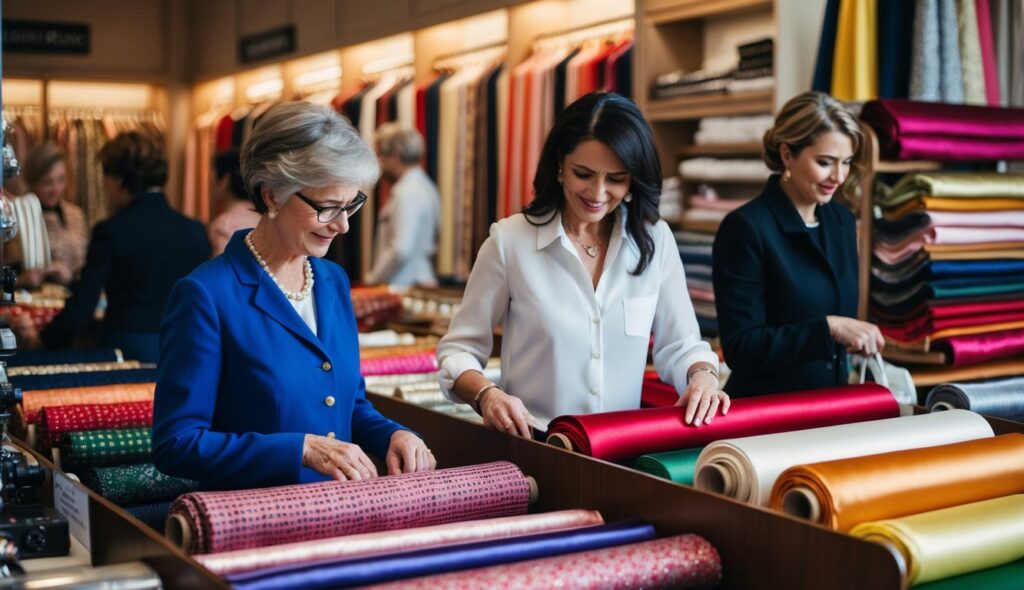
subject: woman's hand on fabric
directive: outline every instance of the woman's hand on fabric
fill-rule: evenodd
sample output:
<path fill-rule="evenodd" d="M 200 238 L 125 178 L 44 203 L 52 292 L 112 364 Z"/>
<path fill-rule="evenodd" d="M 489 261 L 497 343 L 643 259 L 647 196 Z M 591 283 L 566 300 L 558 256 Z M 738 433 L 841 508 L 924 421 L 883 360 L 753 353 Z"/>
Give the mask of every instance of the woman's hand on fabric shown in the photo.
<path fill-rule="evenodd" d="M 483 397 L 480 401 L 481 412 L 485 426 L 497 431 L 525 438 L 532 438 L 531 423 L 536 423 L 535 419 L 531 416 L 521 400 L 497 388 L 492 388 L 485 392 Z"/>
<path fill-rule="evenodd" d="M 386 459 L 386 463 L 389 475 L 432 470 L 436 468 L 436 460 L 424 441 L 414 434 L 405 430 L 397 430 L 391 437 Z"/>
<path fill-rule="evenodd" d="M 868 355 L 875 354 L 884 348 L 885 340 L 877 325 L 847 317 L 829 315 L 826 319 L 832 336 L 835 341 L 853 352 Z"/>
<path fill-rule="evenodd" d="M 377 477 L 376 467 L 359 446 L 332 438 L 310 434 L 305 434 L 302 456 L 302 465 L 340 481 L 357 481 L 371 479 Z"/>
<path fill-rule="evenodd" d="M 675 405 L 686 407 L 685 422 L 696 426 L 712 423 L 715 416 L 720 410 L 723 416 L 728 413 L 731 403 L 729 395 L 719 389 L 719 381 L 713 374 L 703 371 L 695 373 L 690 379 L 687 389 Z"/>

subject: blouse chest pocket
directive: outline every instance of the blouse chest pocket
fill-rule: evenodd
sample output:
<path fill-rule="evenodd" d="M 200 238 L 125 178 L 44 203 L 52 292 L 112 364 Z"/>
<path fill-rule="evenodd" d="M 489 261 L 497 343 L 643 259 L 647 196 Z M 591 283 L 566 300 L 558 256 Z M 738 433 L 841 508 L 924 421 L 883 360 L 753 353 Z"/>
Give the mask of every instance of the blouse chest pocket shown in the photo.
<path fill-rule="evenodd" d="M 650 295 L 641 297 L 623 298 L 625 332 L 627 336 L 649 337 L 657 305 L 657 295 Z"/>

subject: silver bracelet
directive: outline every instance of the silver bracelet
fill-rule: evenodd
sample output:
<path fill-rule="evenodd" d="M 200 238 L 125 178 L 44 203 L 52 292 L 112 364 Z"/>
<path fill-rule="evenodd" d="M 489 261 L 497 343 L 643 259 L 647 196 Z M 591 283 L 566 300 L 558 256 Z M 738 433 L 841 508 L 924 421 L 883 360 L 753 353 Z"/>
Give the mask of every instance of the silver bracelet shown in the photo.
<path fill-rule="evenodd" d="M 716 381 L 720 380 L 718 372 L 713 368 L 709 366 L 700 366 L 691 370 L 687 375 L 687 384 L 691 380 L 694 375 L 699 372 L 706 372 L 711 374 L 715 377 Z"/>

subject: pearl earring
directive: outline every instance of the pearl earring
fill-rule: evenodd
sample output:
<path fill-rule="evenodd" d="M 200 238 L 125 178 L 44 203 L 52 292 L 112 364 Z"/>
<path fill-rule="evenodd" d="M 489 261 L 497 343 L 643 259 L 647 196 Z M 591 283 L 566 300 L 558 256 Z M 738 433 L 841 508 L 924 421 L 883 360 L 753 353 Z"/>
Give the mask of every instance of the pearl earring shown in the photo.
<path fill-rule="evenodd" d="M 271 219 L 275 219 L 278 215 L 278 211 L 275 209 L 271 209 L 268 214 L 269 218 Z"/>
<path fill-rule="evenodd" d="M 563 182 L 563 176 L 562 171 L 563 170 L 559 169 L 557 175 L 557 182 L 560 184 L 564 183 Z"/>
<path fill-rule="evenodd" d="M 627 192 L 624 196 L 623 199 L 626 203 L 630 203 L 633 199 L 633 194 L 632 196 L 631 192 Z"/>
<path fill-rule="evenodd" d="M 787 167 L 782 177 L 783 182 L 787 182 L 791 180 L 791 170 Z"/>

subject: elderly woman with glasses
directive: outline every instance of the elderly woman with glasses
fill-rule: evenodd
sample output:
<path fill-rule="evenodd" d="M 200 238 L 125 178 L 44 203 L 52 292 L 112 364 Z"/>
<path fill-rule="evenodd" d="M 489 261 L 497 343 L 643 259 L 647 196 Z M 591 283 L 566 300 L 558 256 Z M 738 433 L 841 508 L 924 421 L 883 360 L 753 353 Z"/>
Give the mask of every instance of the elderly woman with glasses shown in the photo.
<path fill-rule="evenodd" d="M 378 471 L 366 452 L 383 459 L 390 474 L 434 469 L 436 462 L 420 437 L 380 415 L 365 398 L 365 383 L 360 374 L 358 342 L 347 277 L 339 266 L 322 260 L 335 236 L 349 230 L 349 219 L 367 199 L 357 188 L 375 183 L 381 171 L 375 155 L 346 120 L 328 108 L 308 103 L 288 103 L 271 108 L 257 123 L 241 154 L 242 172 L 260 219 L 255 229 L 236 232 L 223 254 L 201 266 L 174 287 L 163 322 L 154 414 L 153 443 L 154 464 L 167 474 L 198 480 L 210 489 L 259 487 L 324 480 L 360 480 L 375 477 Z"/>

